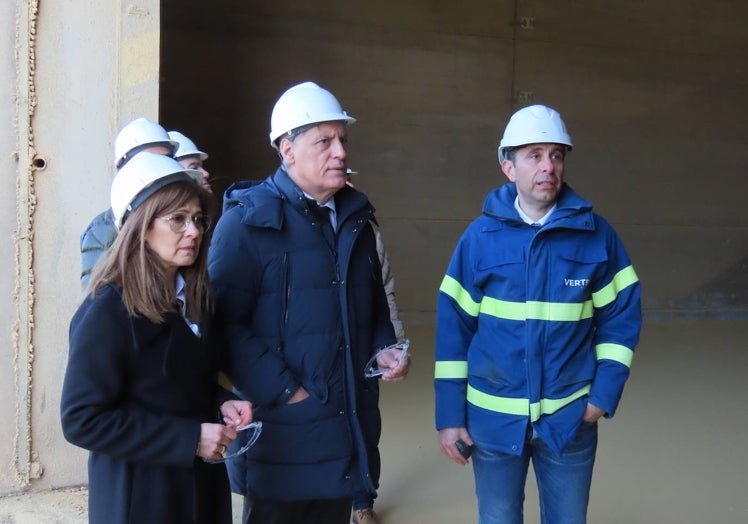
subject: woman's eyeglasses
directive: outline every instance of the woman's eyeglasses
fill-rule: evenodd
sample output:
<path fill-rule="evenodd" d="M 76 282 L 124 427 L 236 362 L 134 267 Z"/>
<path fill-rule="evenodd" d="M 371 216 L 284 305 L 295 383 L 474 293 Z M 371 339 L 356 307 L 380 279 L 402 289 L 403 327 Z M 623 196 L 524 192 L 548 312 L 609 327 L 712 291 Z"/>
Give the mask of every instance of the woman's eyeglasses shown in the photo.
<path fill-rule="evenodd" d="M 156 217 L 160 219 L 168 221 L 172 231 L 176 233 L 182 233 L 186 231 L 191 223 L 203 234 L 210 226 L 212 222 L 210 215 L 199 214 L 191 217 L 183 213 L 175 213 L 167 217 Z"/>

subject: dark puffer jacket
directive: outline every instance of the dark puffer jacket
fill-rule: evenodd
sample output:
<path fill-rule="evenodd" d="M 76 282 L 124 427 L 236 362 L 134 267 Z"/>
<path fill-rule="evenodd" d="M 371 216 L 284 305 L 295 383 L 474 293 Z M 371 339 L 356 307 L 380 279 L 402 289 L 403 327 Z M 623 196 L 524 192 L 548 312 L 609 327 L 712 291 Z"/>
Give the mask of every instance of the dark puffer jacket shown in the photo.
<path fill-rule="evenodd" d="M 378 477 L 378 457 L 373 457 L 380 431 L 377 380 L 363 378 L 364 365 L 376 349 L 396 341 L 384 292 L 374 234 L 369 222 L 374 210 L 365 195 L 348 186 L 336 193 L 337 227 L 334 245 L 328 244 L 301 191 L 281 168 L 258 186 L 229 188 L 224 199 L 224 213 L 216 227 L 210 248 L 209 265 L 216 303 L 216 327 L 226 339 L 228 350 L 227 374 L 238 392 L 255 405 L 254 417 L 263 421 L 263 434 L 247 456 L 247 492 L 257 497 L 292 500 L 350 496 L 356 491 L 373 491 Z M 300 403 L 286 404 L 298 387 L 303 386 L 311 396 Z M 376 464 L 369 465 L 369 455 Z"/>

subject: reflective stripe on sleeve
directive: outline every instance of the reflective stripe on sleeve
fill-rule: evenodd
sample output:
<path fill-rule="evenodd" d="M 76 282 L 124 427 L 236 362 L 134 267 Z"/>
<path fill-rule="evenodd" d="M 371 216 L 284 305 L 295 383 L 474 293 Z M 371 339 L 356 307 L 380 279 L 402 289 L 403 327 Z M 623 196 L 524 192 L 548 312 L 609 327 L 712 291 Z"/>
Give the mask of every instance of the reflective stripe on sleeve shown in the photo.
<path fill-rule="evenodd" d="M 595 308 L 601 308 L 613 302 L 621 291 L 639 281 L 638 277 L 633 267 L 630 265 L 618 272 L 610 283 L 601 289 L 591 294 Z"/>
<path fill-rule="evenodd" d="M 602 359 L 610 360 L 621 363 L 625 366 L 630 368 L 633 359 L 634 353 L 632 350 L 622 345 L 610 343 L 597 344 L 595 348 L 597 360 L 604 360 Z"/>
<path fill-rule="evenodd" d="M 467 361 L 437 361 L 435 364 L 435 379 L 466 379 L 468 375 L 468 365 Z"/>
<path fill-rule="evenodd" d="M 480 304 L 474 301 L 470 295 L 458 281 L 449 275 L 445 275 L 440 287 L 440 291 L 453 298 L 462 309 L 470 316 L 477 317 L 480 311 Z"/>

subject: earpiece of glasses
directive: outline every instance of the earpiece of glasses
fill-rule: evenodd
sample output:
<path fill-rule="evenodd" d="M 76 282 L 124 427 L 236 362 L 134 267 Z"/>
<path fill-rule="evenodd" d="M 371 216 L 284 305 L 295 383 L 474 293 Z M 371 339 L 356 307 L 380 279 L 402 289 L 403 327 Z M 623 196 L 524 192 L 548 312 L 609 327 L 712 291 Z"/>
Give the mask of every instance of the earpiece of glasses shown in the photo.
<path fill-rule="evenodd" d="M 181 213 L 175 213 L 167 217 L 157 217 L 168 222 L 172 231 L 176 233 L 181 233 L 186 231 L 190 224 L 194 224 L 199 231 L 204 232 L 210 227 L 212 221 L 210 216 L 201 214 L 190 217 L 188 215 Z"/>

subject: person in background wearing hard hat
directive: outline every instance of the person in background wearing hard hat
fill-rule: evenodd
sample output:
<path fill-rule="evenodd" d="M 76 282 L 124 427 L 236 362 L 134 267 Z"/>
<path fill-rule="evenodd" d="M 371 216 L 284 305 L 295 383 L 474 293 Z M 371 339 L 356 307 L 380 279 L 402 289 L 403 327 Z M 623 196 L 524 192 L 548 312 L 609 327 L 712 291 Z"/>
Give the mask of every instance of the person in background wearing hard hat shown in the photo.
<path fill-rule="evenodd" d="M 641 328 L 640 283 L 624 248 L 613 228 L 564 182 L 565 157 L 573 145 L 559 113 L 541 104 L 517 110 L 508 123 L 499 147 L 500 168 L 510 182 L 488 194 L 481 215 L 467 228 L 457 245 L 438 294 L 435 363 L 436 423 L 442 453 L 460 465 L 472 457 L 480 523 L 522 523 L 524 490 L 530 460 L 537 479 L 543 524 L 579 524 L 585 522 L 597 442 L 597 420 L 614 415 L 623 391 Z"/>
<path fill-rule="evenodd" d="M 377 250 L 382 271 L 382 277 L 389 308 L 390 310 L 390 319 L 393 325 L 398 342 L 404 341 L 406 337 L 403 324 L 399 316 L 399 312 L 396 301 L 394 275 L 389 261 L 389 257 L 383 242 L 380 228 L 375 221 L 371 221 L 371 225 L 374 230 L 376 239 Z M 348 179 L 347 180 L 348 185 L 355 188 L 351 180 L 352 175 L 359 173 L 347 168 Z"/>
<path fill-rule="evenodd" d="M 121 168 L 112 182 L 111 199 L 114 222 L 119 231 L 113 246 L 93 272 L 87 296 L 70 323 L 70 351 L 61 397 L 61 424 L 66 440 L 89 451 L 89 523 L 123 524 L 136 522 L 232 524 L 230 488 L 224 464 L 205 461 L 220 460 L 240 427 L 252 421 L 251 405 L 218 386 L 217 375 L 223 361 L 222 346 L 215 344 L 211 335 L 211 300 L 207 266 L 209 216 L 202 213 L 211 197 L 202 189 L 202 173 L 184 168 L 172 158 L 143 151 Z"/>
<path fill-rule="evenodd" d="M 210 249 L 209 270 L 215 293 L 216 319 L 228 344 L 227 375 L 236 390 L 254 406 L 256 418 L 263 421 L 263 437 L 246 455 L 247 504 L 252 506 L 244 524 L 348 524 L 354 493 L 365 491 L 375 497 L 379 473 L 378 439 L 381 427 L 377 378 L 365 378 L 365 366 L 376 350 L 396 343 L 384 290 L 373 231 L 369 223 L 374 211 L 365 195 L 346 185 L 346 154 L 347 128 L 356 120 L 344 112 L 333 94 L 310 81 L 291 87 L 278 99 L 272 111 L 270 141 L 281 157 L 281 167 L 261 184 L 229 192 L 224 196 L 224 212 L 216 227 Z M 405 379 L 410 361 L 390 352 L 376 358 L 385 382 Z"/>
<path fill-rule="evenodd" d="M 114 152 L 114 159 L 115 169 L 120 170 L 132 158 L 142 151 L 165 155 L 172 156 L 178 147 L 178 142 L 172 140 L 161 125 L 141 117 L 134 120 L 122 128 L 115 139 Z M 95 217 L 80 236 L 80 245 L 82 266 L 81 271 L 81 281 L 83 285 L 87 285 L 93 268 L 102 255 L 113 243 L 117 234 L 117 230 L 114 224 L 112 210 L 108 209 Z"/>
<path fill-rule="evenodd" d="M 400 318 L 395 296 L 395 282 L 388 255 L 382 239 L 381 231 L 375 220 L 371 219 L 370 224 L 373 229 L 375 236 L 377 252 L 382 271 L 382 278 L 390 314 L 390 320 L 394 329 L 397 341 L 403 343 L 406 339 L 403 323 Z M 373 508 L 375 497 L 368 492 L 362 491 L 354 494 L 352 520 L 356 524 L 377 523 L 379 519 Z M 359 173 L 349 168 L 346 170 L 347 176 L 347 183 L 350 187 L 355 188 L 351 179 L 353 175 Z M 377 447 L 376 454 L 380 453 Z"/>
<path fill-rule="evenodd" d="M 202 173 L 203 181 L 203 188 L 207 191 L 212 194 L 212 190 L 210 184 L 210 174 L 204 167 L 204 162 L 209 156 L 206 152 L 200 151 L 192 140 L 180 132 L 176 131 L 169 131 L 168 134 L 171 139 L 178 143 L 178 147 L 173 157 L 185 168 L 197 170 Z"/>

